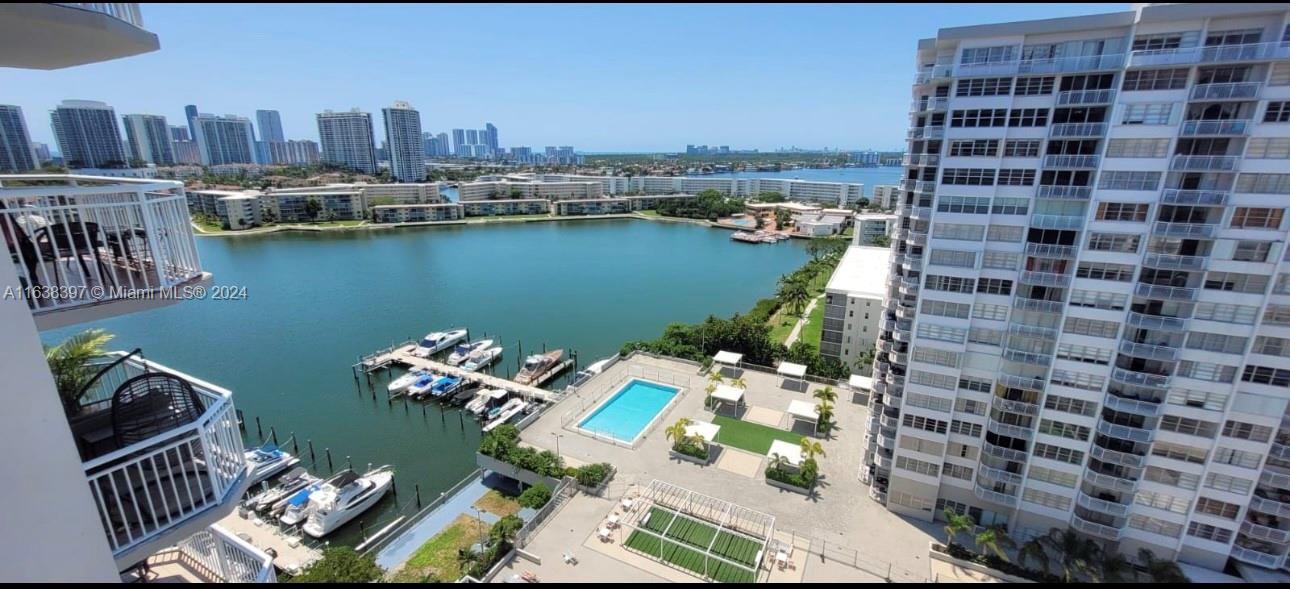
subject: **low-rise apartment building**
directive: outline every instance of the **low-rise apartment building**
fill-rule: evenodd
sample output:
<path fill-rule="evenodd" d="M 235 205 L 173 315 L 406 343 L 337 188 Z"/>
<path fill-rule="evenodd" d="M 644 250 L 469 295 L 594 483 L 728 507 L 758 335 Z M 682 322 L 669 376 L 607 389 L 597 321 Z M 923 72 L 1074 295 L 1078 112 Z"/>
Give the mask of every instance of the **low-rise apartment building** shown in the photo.
<path fill-rule="evenodd" d="M 664 202 L 672 202 L 690 200 L 694 199 L 696 195 L 690 194 L 677 194 L 675 195 L 658 195 L 630 196 L 622 197 L 630 201 L 630 211 L 654 210 Z"/>
<path fill-rule="evenodd" d="M 515 198 L 524 199 L 536 198 L 549 200 L 586 199 L 600 198 L 603 194 L 603 188 L 601 182 L 525 182 L 508 180 L 461 183 L 458 188 L 458 200 L 462 202 L 482 200 Z"/>
<path fill-rule="evenodd" d="M 366 208 L 363 189 L 345 185 L 323 187 L 295 188 L 273 190 L 265 194 L 265 208 L 272 212 L 273 218 L 280 222 L 306 222 L 324 220 L 359 220 L 363 218 Z M 309 205 L 310 201 L 317 205 Z"/>
<path fill-rule="evenodd" d="M 596 198 L 594 199 L 571 199 L 558 201 L 554 203 L 557 215 L 565 216 L 616 214 L 627 213 L 631 211 L 631 201 L 625 198 Z"/>
<path fill-rule="evenodd" d="M 263 221 L 262 208 L 262 193 L 258 191 L 235 191 L 204 189 L 187 191 L 187 200 L 190 213 L 203 215 L 218 221 L 226 228 L 232 230 L 246 229 L 261 225 Z"/>
<path fill-rule="evenodd" d="M 379 205 L 372 207 L 372 220 L 377 223 L 407 223 L 457 221 L 465 217 L 462 205 L 455 203 L 436 204 Z"/>
<path fill-rule="evenodd" d="M 837 359 L 854 371 L 861 355 L 873 349 L 880 333 L 879 323 L 883 318 L 887 278 L 892 253 L 889 248 L 850 246 L 826 286 L 824 302 L 825 306 L 820 345 L 821 356 Z"/>
<path fill-rule="evenodd" d="M 463 201 L 458 203 L 462 208 L 464 217 L 510 215 L 533 215 L 548 214 L 551 209 L 551 202 L 544 199 L 509 199 L 507 200 L 487 200 Z"/>
<path fill-rule="evenodd" d="M 899 216 L 893 214 L 875 213 L 856 214 L 853 221 L 855 228 L 852 244 L 858 246 L 871 246 L 888 247 L 890 243 L 890 238 L 896 228 L 899 221 Z"/>

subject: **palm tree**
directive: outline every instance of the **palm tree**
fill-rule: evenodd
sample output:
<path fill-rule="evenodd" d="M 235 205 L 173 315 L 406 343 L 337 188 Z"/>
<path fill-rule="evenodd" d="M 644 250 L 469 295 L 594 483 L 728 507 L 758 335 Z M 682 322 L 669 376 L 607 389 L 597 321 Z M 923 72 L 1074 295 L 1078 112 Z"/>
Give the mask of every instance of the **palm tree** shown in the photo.
<path fill-rule="evenodd" d="M 1046 574 L 1048 570 L 1050 562 L 1045 543 L 1042 536 L 1037 536 L 1022 544 L 1018 552 L 1018 564 L 1024 567 L 1029 562 L 1034 562 L 1039 564 L 1039 570 Z"/>
<path fill-rule="evenodd" d="M 673 441 L 673 447 L 680 445 L 686 436 L 686 427 L 691 424 L 691 419 L 682 417 L 673 425 L 669 427 L 665 431 L 666 439 Z"/>
<path fill-rule="evenodd" d="M 829 402 L 834 402 L 837 398 L 837 393 L 833 390 L 831 386 L 827 386 L 822 389 L 817 390 L 813 395 L 814 398 Z"/>
<path fill-rule="evenodd" d="M 826 401 L 821 401 L 815 408 L 818 416 L 817 431 L 822 427 L 827 429 L 831 427 L 833 412 L 833 406 Z"/>
<path fill-rule="evenodd" d="M 784 467 L 789 463 L 788 459 L 778 453 L 773 453 L 770 458 L 769 463 L 771 469 L 778 472 L 782 472 Z"/>
<path fill-rule="evenodd" d="M 746 389 L 747 384 L 744 378 L 738 377 L 731 382 L 731 386 L 742 389 Z"/>
<path fill-rule="evenodd" d="M 1005 562 L 1009 561 L 1006 550 L 1015 547 L 1015 542 L 1000 525 L 992 525 L 979 532 L 974 539 L 978 552 L 985 554 L 993 553 Z"/>
<path fill-rule="evenodd" d="M 971 516 L 964 514 L 960 514 L 946 507 L 943 512 L 946 522 L 944 529 L 947 536 L 946 546 L 947 552 L 954 546 L 954 540 L 958 534 L 968 531 L 974 528 L 976 524 L 975 520 Z"/>
<path fill-rule="evenodd" d="M 44 350 L 46 360 L 60 397 L 68 414 L 73 415 L 80 410 L 80 400 L 85 388 L 98 372 L 98 367 L 90 363 L 105 354 L 104 347 L 114 336 L 101 329 L 90 329 L 74 335 L 54 346 L 46 346 Z"/>
<path fill-rule="evenodd" d="M 706 395 L 705 398 L 705 407 L 711 408 L 712 404 L 712 394 L 716 391 L 717 387 L 717 383 L 711 381 L 705 388 Z"/>
<path fill-rule="evenodd" d="M 1097 570 L 1092 574 L 1094 581 L 1101 583 L 1116 583 L 1136 580 L 1136 572 L 1131 562 L 1118 551 L 1103 554 L 1097 563 Z"/>
<path fill-rule="evenodd" d="M 827 456 L 821 444 L 820 443 L 809 438 L 802 438 L 800 442 L 800 448 L 802 453 L 807 460 L 812 460 L 816 455 Z"/>
<path fill-rule="evenodd" d="M 1082 574 L 1088 573 L 1097 556 L 1099 549 L 1096 544 L 1083 537 L 1073 530 L 1068 528 L 1052 528 L 1047 536 L 1043 537 L 1048 547 L 1059 556 L 1059 561 L 1063 580 L 1068 583 L 1073 582 Z"/>
<path fill-rule="evenodd" d="M 1190 581 L 1175 562 L 1157 559 L 1152 551 L 1144 548 L 1138 550 L 1139 561 L 1146 570 L 1154 583 L 1189 583 Z"/>
<path fill-rule="evenodd" d="M 712 384 L 721 384 L 725 382 L 719 370 L 710 373 L 708 379 Z"/>

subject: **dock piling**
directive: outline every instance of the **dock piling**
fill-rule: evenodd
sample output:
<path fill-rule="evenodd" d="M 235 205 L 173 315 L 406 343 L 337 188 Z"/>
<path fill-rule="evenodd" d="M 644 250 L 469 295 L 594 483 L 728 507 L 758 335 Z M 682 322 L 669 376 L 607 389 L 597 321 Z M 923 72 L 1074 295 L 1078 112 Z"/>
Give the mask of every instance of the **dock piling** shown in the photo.
<path fill-rule="evenodd" d="M 329 448 L 325 448 L 325 455 L 326 455 L 329 472 L 330 473 L 334 472 L 334 468 L 331 454 Z"/>
<path fill-rule="evenodd" d="M 422 508 L 419 484 L 414 484 L 415 494 L 415 501 L 418 509 Z"/>
<path fill-rule="evenodd" d="M 274 445 L 278 445 L 278 441 L 276 433 L 275 427 L 271 426 L 271 438 L 274 444 Z"/>
<path fill-rule="evenodd" d="M 310 454 L 311 463 L 316 463 L 316 457 L 313 445 L 311 439 L 307 440 L 307 444 Z"/>
<path fill-rule="evenodd" d="M 296 439 L 294 432 L 291 432 L 290 436 L 293 446 L 293 452 L 296 456 L 300 456 L 299 455 L 298 441 Z"/>
<path fill-rule="evenodd" d="M 346 456 L 346 465 L 348 470 L 352 470 L 352 461 L 350 456 Z"/>
<path fill-rule="evenodd" d="M 261 421 L 259 416 L 256 416 L 255 420 L 257 429 L 257 436 L 262 442 L 264 438 L 262 430 Z"/>

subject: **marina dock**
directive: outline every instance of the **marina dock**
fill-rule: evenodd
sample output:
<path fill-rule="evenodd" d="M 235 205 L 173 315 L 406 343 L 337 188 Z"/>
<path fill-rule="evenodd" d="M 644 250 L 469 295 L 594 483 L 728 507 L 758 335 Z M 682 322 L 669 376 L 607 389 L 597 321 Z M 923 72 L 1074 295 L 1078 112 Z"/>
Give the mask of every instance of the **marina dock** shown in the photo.
<path fill-rule="evenodd" d="M 523 398 L 528 401 L 551 402 L 559 398 L 557 393 L 539 388 L 543 384 L 568 369 L 573 363 L 573 359 L 567 359 L 546 372 L 536 385 L 523 385 L 507 379 L 479 372 L 469 372 L 436 360 L 419 357 L 412 354 L 417 344 L 412 341 L 364 358 L 356 367 L 368 372 L 393 365 L 414 369 L 421 369 L 460 378 L 466 382 L 473 383 L 485 388 L 506 390 Z"/>
<path fill-rule="evenodd" d="M 321 558 L 321 550 L 308 545 L 306 539 L 298 535 L 288 535 L 273 521 L 261 518 L 260 514 L 250 514 L 250 518 L 244 518 L 236 511 L 218 522 L 221 527 L 262 550 L 272 549 L 275 555 L 273 562 L 278 569 L 296 573 Z"/>

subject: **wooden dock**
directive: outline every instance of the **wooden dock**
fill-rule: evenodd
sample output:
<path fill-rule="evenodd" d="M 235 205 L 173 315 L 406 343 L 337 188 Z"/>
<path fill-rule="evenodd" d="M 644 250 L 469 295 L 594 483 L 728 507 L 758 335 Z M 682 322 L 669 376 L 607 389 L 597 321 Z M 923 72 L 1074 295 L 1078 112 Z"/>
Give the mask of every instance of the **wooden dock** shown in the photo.
<path fill-rule="evenodd" d="M 275 520 L 252 513 L 249 518 L 244 518 L 236 511 L 218 522 L 221 527 L 262 550 L 271 549 L 276 553 L 273 561 L 276 568 L 295 574 L 322 557 L 321 550 L 308 545 L 299 530 L 295 530 L 293 535 L 283 531 Z"/>
<path fill-rule="evenodd" d="M 415 341 L 363 358 L 357 367 L 369 372 L 378 368 L 396 365 L 414 369 L 420 369 L 461 378 L 466 382 L 474 383 L 484 388 L 505 390 L 520 396 L 528 401 L 552 402 L 558 399 L 558 393 L 542 389 L 537 386 L 523 385 L 507 379 L 478 372 L 469 372 L 436 360 L 418 357 L 411 353 L 418 347 Z M 564 361 L 543 375 L 537 385 L 543 384 L 569 368 L 573 363 L 572 358 Z"/>

